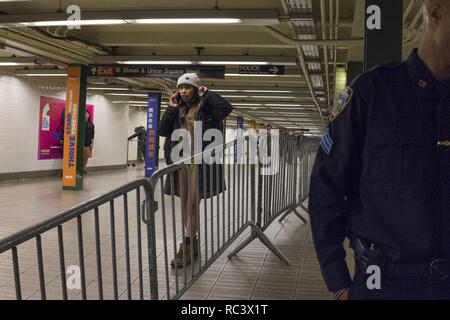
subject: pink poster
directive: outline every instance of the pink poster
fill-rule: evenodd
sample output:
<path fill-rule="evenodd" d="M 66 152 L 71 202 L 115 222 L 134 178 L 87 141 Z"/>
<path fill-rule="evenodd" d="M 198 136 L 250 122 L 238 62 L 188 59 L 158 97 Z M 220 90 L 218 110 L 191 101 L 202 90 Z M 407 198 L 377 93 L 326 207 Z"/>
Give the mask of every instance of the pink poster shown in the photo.
<path fill-rule="evenodd" d="M 38 160 L 57 159 L 62 159 L 63 152 L 63 140 L 64 118 L 65 100 L 40 96 L 39 127 L 38 154 Z M 90 114 L 91 120 L 93 123 L 93 112 L 94 106 L 86 104 L 86 108 Z"/>

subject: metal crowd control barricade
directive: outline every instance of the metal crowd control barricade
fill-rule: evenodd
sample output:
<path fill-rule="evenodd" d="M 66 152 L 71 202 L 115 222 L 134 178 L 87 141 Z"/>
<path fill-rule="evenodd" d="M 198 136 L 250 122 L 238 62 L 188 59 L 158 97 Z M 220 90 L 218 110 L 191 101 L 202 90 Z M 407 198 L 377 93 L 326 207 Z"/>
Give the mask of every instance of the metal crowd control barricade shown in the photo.
<path fill-rule="evenodd" d="M 0 274 L 0 299 L 10 298 L 23 299 L 134 299 L 178 299 L 249 226 L 251 234 L 227 256 L 231 258 L 252 241 L 257 238 L 285 263 L 289 264 L 288 259 L 272 243 L 263 232 L 279 215 L 294 212 L 305 222 L 295 209 L 307 198 L 313 159 L 313 144 L 307 144 L 305 151 L 300 150 L 305 146 L 292 136 L 270 136 L 260 140 L 254 136 L 246 136 L 156 171 L 150 179 L 143 179 L 132 182 L 69 210 L 53 218 L 8 237 L 0 241 L 0 270 L 11 269 L 10 279 Z M 184 226 L 186 221 L 193 221 L 196 216 L 199 253 L 190 250 L 191 265 L 187 264 L 187 258 L 184 254 L 180 265 L 175 261 L 173 269 L 169 267 L 169 260 L 176 256 L 178 243 L 183 241 L 187 231 Z M 135 193 L 136 201 L 128 201 L 130 193 Z M 215 164 L 209 164 L 208 156 L 215 157 Z M 195 235 L 194 228 L 191 222 L 189 233 Z M 200 193 L 200 171 L 203 188 Z M 159 288 L 165 288 L 165 293 L 160 294 Z M 141 204 L 141 190 L 145 199 Z M 121 198 L 122 206 L 115 205 Z M 191 238 L 191 246 L 197 242 Z M 8 297 L 7 288 L 12 292 Z"/>
<path fill-rule="evenodd" d="M 294 154 L 296 151 L 295 159 L 296 163 L 294 171 L 296 183 L 295 184 L 296 193 L 293 195 L 297 197 L 293 201 L 291 208 L 287 208 L 284 214 L 280 217 L 279 221 L 282 221 L 292 212 L 304 222 L 306 223 L 305 218 L 301 216 L 297 209 L 299 207 L 308 214 L 308 210 L 304 204 L 309 194 L 310 180 L 317 149 L 320 141 L 314 139 L 302 137 L 297 137 L 298 141 L 296 149 L 294 146 Z M 290 143 L 295 144 L 295 141 Z"/>
<path fill-rule="evenodd" d="M 287 263 L 287 259 L 271 242 L 257 224 L 256 209 L 256 196 L 258 192 L 258 181 L 257 172 L 259 166 L 255 161 L 251 161 L 251 155 L 256 155 L 256 138 L 252 141 L 250 136 L 246 136 L 216 148 L 213 154 L 216 158 L 216 165 L 208 165 L 204 157 L 212 154 L 209 150 L 154 172 L 150 180 L 154 193 L 153 198 L 155 202 L 151 207 L 150 215 L 154 215 L 155 223 L 162 226 L 162 237 L 157 238 L 156 250 L 164 252 L 164 257 L 158 258 L 158 267 L 163 265 L 164 269 L 158 268 L 158 277 L 162 282 L 165 292 L 164 299 L 178 299 L 226 249 L 249 227 L 254 235 L 260 239 L 270 250 Z M 175 257 L 179 242 L 183 242 L 185 235 L 184 221 L 186 217 L 192 221 L 195 215 L 197 219 L 198 256 L 194 257 L 194 250 L 190 250 L 191 265 L 187 265 L 187 257 L 183 254 L 181 266 L 174 260 L 174 267 L 169 267 L 169 260 Z M 204 198 L 201 205 L 200 180 L 200 171 L 202 171 L 203 193 L 213 196 Z M 194 208 L 190 205 L 184 208 L 185 198 L 192 199 L 196 202 Z M 195 178 L 195 183 L 187 183 L 186 188 L 178 188 L 186 180 Z M 248 243 L 245 243 L 228 256 L 231 257 Z M 190 235 L 195 233 L 191 222 Z M 223 192 L 216 194 L 221 184 Z M 191 236 L 191 249 L 194 245 L 194 241 Z M 194 192 L 196 197 L 191 198 Z M 191 172 L 189 177 L 187 171 Z"/>
<path fill-rule="evenodd" d="M 178 299 L 234 241 L 250 226 L 251 234 L 227 256 L 231 258 L 257 238 L 275 254 L 285 265 L 290 263 L 281 251 L 277 249 L 263 232 L 281 213 L 294 211 L 298 204 L 297 197 L 298 179 L 300 175 L 297 158 L 299 151 L 299 143 L 295 136 L 273 136 L 259 142 L 257 137 L 245 136 L 214 149 L 217 165 L 205 165 L 205 157 L 212 152 L 207 151 L 171 165 L 154 173 L 150 179 L 154 194 L 152 198 L 155 202 L 151 207 L 149 214 L 154 215 L 154 221 L 162 230 L 162 235 L 157 240 L 157 251 L 165 254 L 158 259 L 158 279 L 165 290 L 164 299 Z M 177 253 L 178 245 L 185 237 L 184 221 L 198 220 L 198 257 L 193 249 L 189 252 L 192 263 L 188 266 L 186 254 L 182 258 L 180 265 L 174 260 L 174 266 L 170 267 L 170 260 L 174 259 Z M 224 191 L 204 199 L 201 205 L 200 182 L 200 174 L 201 170 L 204 190 L 218 190 L 221 184 Z M 184 199 L 194 199 L 195 205 L 183 206 L 189 201 Z M 196 183 L 187 183 L 184 188 L 178 187 L 188 180 Z M 191 235 L 191 248 L 196 244 Z M 262 156 L 266 151 L 260 147 L 267 148 L 267 157 Z M 189 234 L 195 234 L 192 225 Z M 214 171 L 216 176 L 221 178 L 213 179 Z"/>
<path fill-rule="evenodd" d="M 11 279 L 2 278 L 0 285 L 0 298 L 5 299 L 14 298 L 14 292 L 16 300 L 27 299 L 116 299 L 130 299 L 134 297 L 145 298 L 157 299 L 156 261 L 154 224 L 151 215 L 144 225 L 142 221 L 141 213 L 148 211 L 152 196 L 150 184 L 147 179 L 141 179 L 127 184 L 108 193 L 93 199 L 39 224 L 12 235 L 0 241 L 0 262 L 2 269 L 11 268 Z M 135 201 L 129 201 L 129 194 L 135 194 Z M 145 201 L 141 202 L 141 190 L 144 194 Z M 141 233 L 141 228 L 147 227 L 147 232 Z M 121 206 L 116 206 L 116 202 L 121 202 Z M 148 278 L 144 275 L 148 272 Z"/>

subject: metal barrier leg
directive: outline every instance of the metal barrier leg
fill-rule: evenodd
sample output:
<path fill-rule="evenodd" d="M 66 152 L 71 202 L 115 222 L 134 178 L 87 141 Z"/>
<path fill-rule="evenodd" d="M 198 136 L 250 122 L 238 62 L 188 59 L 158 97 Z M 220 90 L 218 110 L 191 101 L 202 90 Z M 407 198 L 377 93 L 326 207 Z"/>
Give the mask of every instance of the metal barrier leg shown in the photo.
<path fill-rule="evenodd" d="M 287 265 L 291 265 L 289 261 L 281 251 L 277 248 L 275 246 L 268 238 L 260 228 L 254 223 L 250 221 L 248 223 L 252 229 L 251 235 L 246 239 L 227 256 L 230 259 L 243 249 L 254 240 L 257 238 L 270 250 L 282 261 Z"/>
<path fill-rule="evenodd" d="M 307 222 L 307 220 L 297 211 L 296 207 L 293 207 L 289 209 L 281 216 L 281 218 L 277 221 L 281 222 L 291 213 L 293 212 L 302 222 L 306 224 Z M 304 206 L 302 205 L 304 204 L 300 204 L 301 208 L 307 212 L 308 212 Z"/>
<path fill-rule="evenodd" d="M 256 232 L 257 236 L 262 243 L 270 250 L 282 261 L 287 265 L 291 265 L 289 261 L 281 251 L 277 248 L 275 246 L 268 238 L 261 229 L 257 227 L 254 223 L 250 222 L 252 226 L 253 231 Z"/>
<path fill-rule="evenodd" d="M 227 257 L 230 259 L 234 256 L 236 255 L 249 244 L 254 240 L 257 238 L 257 234 L 253 229 L 252 232 L 250 236 L 246 239 L 230 253 Z"/>

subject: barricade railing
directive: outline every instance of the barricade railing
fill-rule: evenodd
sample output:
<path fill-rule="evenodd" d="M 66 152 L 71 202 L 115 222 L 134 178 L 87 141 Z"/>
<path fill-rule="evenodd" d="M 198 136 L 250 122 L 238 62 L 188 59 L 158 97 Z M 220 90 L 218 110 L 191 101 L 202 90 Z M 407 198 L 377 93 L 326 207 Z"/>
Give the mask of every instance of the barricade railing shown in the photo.
<path fill-rule="evenodd" d="M 0 285 L 0 299 L 13 299 L 8 289 L 15 292 L 15 299 L 19 300 L 23 298 L 34 299 L 104 299 L 132 298 L 132 291 L 136 292 L 140 299 L 144 299 L 144 289 L 150 299 L 157 299 L 157 282 L 155 268 L 156 254 L 154 244 L 155 231 L 152 227 L 152 216 L 146 222 L 147 234 L 141 232 L 141 228 L 146 228 L 141 219 L 141 212 L 148 211 L 152 196 L 151 187 L 147 179 L 142 179 L 127 184 L 103 195 L 95 198 L 43 222 L 0 240 L 0 262 L 3 270 L 10 266 L 14 279 L 5 279 L 4 273 Z M 149 271 L 148 285 L 144 287 L 144 271 Z M 135 193 L 136 201 L 128 201 L 129 193 Z M 114 204 L 121 198 L 123 207 L 118 207 Z M 145 201 L 141 202 L 141 190 L 144 194 Z M 148 258 L 148 265 L 143 258 L 145 253 Z M 8 251 L 12 255 L 8 259 Z M 36 242 L 34 247 L 32 239 Z"/>
<path fill-rule="evenodd" d="M 313 158 L 312 148 L 303 148 L 295 136 L 270 136 L 264 141 L 252 136 L 246 136 L 206 151 L 157 171 L 148 179 L 137 180 L 91 200 L 48 220 L 10 236 L 0 241 L 0 267 L 11 269 L 13 279 L 0 280 L 0 298 L 4 298 L 6 289 L 11 289 L 16 299 L 28 298 L 33 299 L 130 299 L 134 297 L 156 299 L 179 299 L 204 272 L 250 227 L 250 234 L 227 257 L 231 258 L 257 238 L 283 262 L 289 264 L 288 260 L 281 251 L 274 246 L 264 232 L 278 216 L 294 212 L 302 221 L 307 222 L 297 211 L 307 197 Z M 188 233 L 191 237 L 191 251 L 176 260 L 178 243 L 183 243 Z M 129 193 L 135 193 L 136 201 L 128 201 Z M 123 206 L 114 205 L 121 197 Z M 208 159 L 209 155 L 216 159 L 213 164 Z M 169 259 L 173 259 L 173 268 L 169 267 Z M 146 199 L 141 202 L 141 191 Z M 186 251 L 187 246 L 181 246 Z"/>
<path fill-rule="evenodd" d="M 244 231 L 250 227 L 250 236 L 244 239 L 227 257 L 231 258 L 257 238 L 285 263 L 290 263 L 281 251 L 276 248 L 263 231 L 281 214 L 296 211 L 298 204 L 299 175 L 303 172 L 298 169 L 299 141 L 296 136 L 284 136 L 268 137 L 268 157 L 272 161 L 262 161 L 260 145 L 255 137 L 246 136 L 215 148 L 216 164 L 206 165 L 204 157 L 210 155 L 212 151 L 206 151 L 155 172 L 150 179 L 154 194 L 152 198 L 154 202 L 149 211 L 158 225 L 157 230 L 162 230 L 162 236 L 157 242 L 157 250 L 165 253 L 158 261 L 158 276 L 165 290 L 164 299 L 176 299 L 182 296 L 207 269 Z M 189 254 L 182 254 L 179 259 L 175 259 L 179 242 L 183 243 L 187 232 L 191 239 Z M 237 152 L 239 144 L 243 146 L 241 154 Z M 187 249 L 186 245 L 180 244 L 180 248 Z M 297 212 L 302 221 L 307 221 Z M 192 239 L 197 232 L 197 240 Z M 199 203 L 203 197 L 203 205 Z M 214 190 L 223 191 L 218 193 Z"/>
<path fill-rule="evenodd" d="M 281 222 L 292 212 L 306 223 L 305 219 L 300 214 L 296 209 L 299 207 L 308 214 L 308 210 L 303 203 L 307 200 L 309 194 L 310 180 L 317 149 L 320 141 L 313 139 L 306 139 L 303 137 L 297 137 L 299 138 L 296 158 L 297 164 L 294 171 L 296 183 L 296 201 L 292 202 L 292 207 L 288 208 L 281 216 L 279 220 Z"/>

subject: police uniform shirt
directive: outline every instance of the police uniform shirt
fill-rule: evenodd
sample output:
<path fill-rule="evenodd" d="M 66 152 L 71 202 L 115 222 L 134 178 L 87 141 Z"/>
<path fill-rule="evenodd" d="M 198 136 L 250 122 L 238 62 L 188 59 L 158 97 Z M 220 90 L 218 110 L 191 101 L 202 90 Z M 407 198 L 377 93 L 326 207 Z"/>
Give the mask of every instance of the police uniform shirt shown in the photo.
<path fill-rule="evenodd" d="M 351 286 L 351 279 L 345 259 L 344 238 L 353 234 L 377 244 L 391 261 L 398 263 L 406 262 L 425 261 L 439 257 L 450 257 L 450 83 L 442 84 L 435 80 L 415 49 L 406 62 L 379 66 L 359 76 L 345 91 L 332 112 L 331 120 L 320 145 L 312 173 L 309 200 L 309 209 L 313 239 L 324 279 L 330 292 Z"/>

